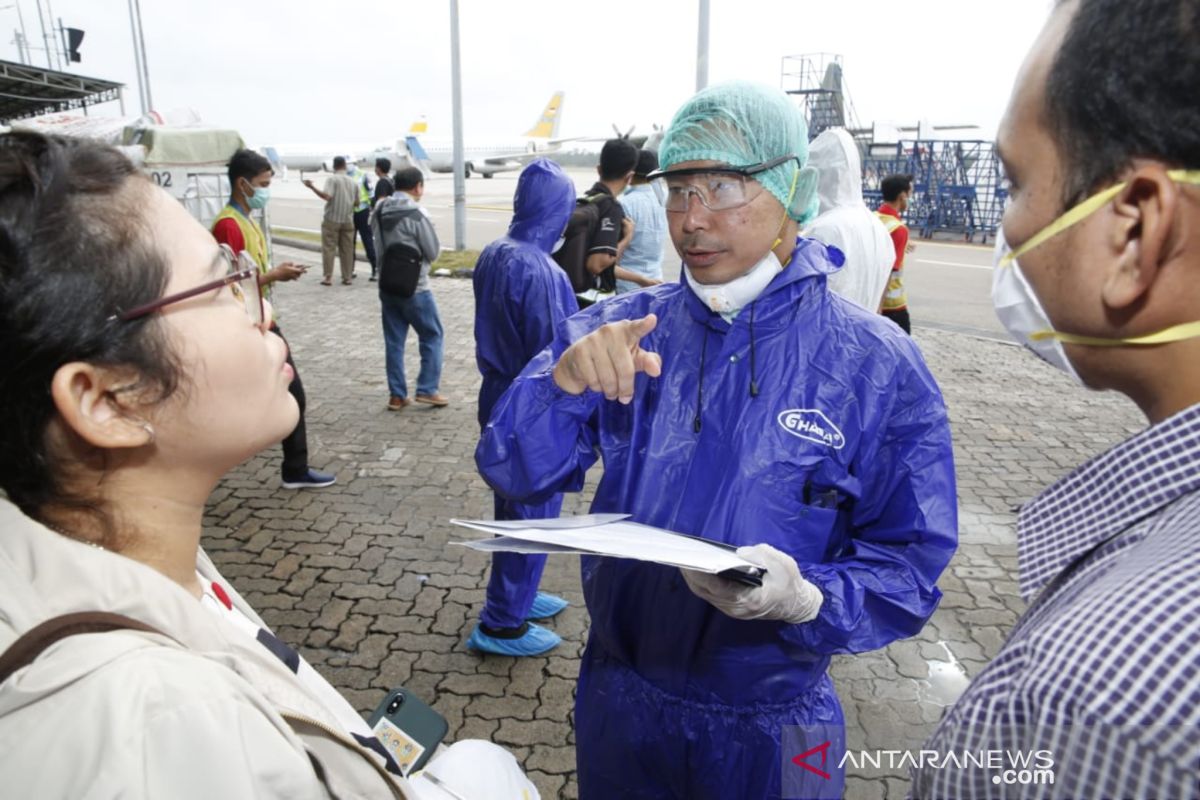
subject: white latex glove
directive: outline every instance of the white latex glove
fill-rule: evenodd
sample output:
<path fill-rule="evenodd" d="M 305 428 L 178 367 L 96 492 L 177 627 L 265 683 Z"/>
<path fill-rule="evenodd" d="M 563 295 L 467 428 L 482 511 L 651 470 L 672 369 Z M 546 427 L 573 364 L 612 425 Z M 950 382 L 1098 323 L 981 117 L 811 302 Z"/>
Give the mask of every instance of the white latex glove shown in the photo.
<path fill-rule="evenodd" d="M 738 548 L 737 555 L 767 570 L 761 587 L 752 587 L 711 574 L 685 569 L 680 571 L 692 592 L 730 617 L 741 619 L 779 620 L 794 624 L 811 621 L 816 618 L 823 602 L 823 596 L 816 586 L 804 579 L 795 560 L 786 554 L 767 544 Z"/>

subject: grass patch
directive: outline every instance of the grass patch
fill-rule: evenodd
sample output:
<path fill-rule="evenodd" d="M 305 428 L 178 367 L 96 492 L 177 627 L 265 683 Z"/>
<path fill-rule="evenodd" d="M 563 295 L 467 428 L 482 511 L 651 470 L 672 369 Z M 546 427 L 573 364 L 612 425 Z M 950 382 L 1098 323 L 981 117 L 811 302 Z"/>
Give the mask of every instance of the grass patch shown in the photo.
<path fill-rule="evenodd" d="M 434 265 L 434 269 L 445 268 L 452 270 L 460 268 L 473 268 L 480 255 L 480 251 L 467 249 L 462 251 L 444 250 Z M 321 237 L 319 233 L 306 231 L 284 230 L 272 228 L 272 237 L 280 239 L 291 239 L 320 245 Z M 361 241 L 356 241 L 356 252 L 365 254 Z"/>
<path fill-rule="evenodd" d="M 473 268 L 479 257 L 481 251 L 468 249 L 463 251 L 443 250 L 437 261 L 433 265 L 435 269 L 445 268 L 453 270 L 459 268 Z"/>

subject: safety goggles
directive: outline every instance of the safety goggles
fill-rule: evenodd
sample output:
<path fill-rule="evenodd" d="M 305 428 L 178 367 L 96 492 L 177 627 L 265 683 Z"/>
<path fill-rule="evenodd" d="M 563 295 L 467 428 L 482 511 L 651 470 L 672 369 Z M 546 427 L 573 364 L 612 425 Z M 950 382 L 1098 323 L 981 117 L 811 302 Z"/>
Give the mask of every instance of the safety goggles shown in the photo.
<path fill-rule="evenodd" d="M 687 211 L 691 197 L 693 193 L 709 211 L 721 211 L 741 207 L 753 201 L 763 190 L 762 185 L 754 176 L 798 158 L 792 154 L 757 164 L 740 167 L 702 167 L 673 170 L 660 170 L 650 173 L 647 177 L 659 200 L 668 212 L 679 213 Z"/>

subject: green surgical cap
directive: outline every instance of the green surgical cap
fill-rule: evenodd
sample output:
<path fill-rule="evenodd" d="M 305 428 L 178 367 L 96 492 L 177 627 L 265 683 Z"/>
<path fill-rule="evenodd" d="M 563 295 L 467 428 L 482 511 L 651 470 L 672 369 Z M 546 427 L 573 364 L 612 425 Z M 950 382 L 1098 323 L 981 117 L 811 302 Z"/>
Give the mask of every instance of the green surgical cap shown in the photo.
<path fill-rule="evenodd" d="M 780 89 L 749 82 L 730 82 L 709 87 L 696 94 L 677 111 L 664 136 L 659 149 L 660 168 L 666 169 L 683 162 L 710 160 L 737 167 L 759 164 L 784 155 L 795 155 L 799 160 L 786 163 L 754 177 L 787 209 L 789 216 L 803 224 L 815 217 L 818 208 L 816 170 L 806 166 L 808 158 L 807 124 L 797 105 Z M 796 181 L 795 193 L 788 202 L 794 177 Z M 802 168 L 798 179 L 795 171 Z"/>

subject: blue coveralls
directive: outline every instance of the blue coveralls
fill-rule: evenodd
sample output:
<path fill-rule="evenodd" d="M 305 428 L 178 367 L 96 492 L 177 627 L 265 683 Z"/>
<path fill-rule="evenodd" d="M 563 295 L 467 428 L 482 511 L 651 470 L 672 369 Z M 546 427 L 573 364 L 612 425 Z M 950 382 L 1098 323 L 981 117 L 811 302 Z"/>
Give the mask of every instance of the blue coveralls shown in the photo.
<path fill-rule="evenodd" d="M 575 205 L 575 186 L 555 163 L 540 159 L 529 164 L 521 174 L 514 200 L 514 215 L 507 235 L 485 247 L 474 269 L 476 363 L 482 375 L 478 413 L 481 428 L 486 425 L 494 405 L 527 363 L 553 340 L 555 326 L 579 309 L 568 277 L 548 254 L 562 233 Z M 487 626 L 512 628 L 522 625 L 534 600 L 546 557 L 495 553 L 481 621 Z M 558 517 L 562 495 L 552 494 L 530 506 L 495 496 L 495 520 Z"/>
<path fill-rule="evenodd" d="M 941 598 L 935 583 L 957 546 L 956 494 L 949 426 L 943 400 L 914 343 L 887 320 L 827 292 L 825 274 L 835 269 L 836 251 L 802 238 L 785 270 L 730 324 L 709 310 L 683 282 L 617 297 L 566 320 L 551 346 L 532 361 L 496 407 L 475 454 L 481 473 L 501 495 L 539 503 L 559 492 L 579 490 L 598 453 L 605 463 L 592 511 L 630 513 L 635 521 L 744 546 L 765 542 L 796 558 L 802 572 L 825 596 L 818 618 L 806 624 L 731 619 L 690 592 L 677 569 L 619 559 L 583 558 L 584 593 L 592 622 L 576 699 L 576 745 L 580 798 L 778 798 L 793 753 L 781 749 L 782 726 L 805 725 L 819 737 L 845 736 L 842 712 L 827 670 L 831 654 L 870 651 L 920 631 Z M 592 392 L 570 397 L 554 385 L 551 369 L 568 345 L 605 322 L 639 318 L 653 311 L 659 322 L 641 346 L 662 356 L 662 377 L 637 376 L 633 402 L 623 405 Z M 839 771 L 815 790 L 839 796 Z"/>

